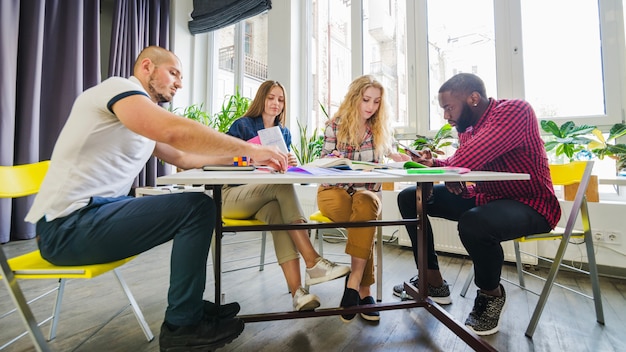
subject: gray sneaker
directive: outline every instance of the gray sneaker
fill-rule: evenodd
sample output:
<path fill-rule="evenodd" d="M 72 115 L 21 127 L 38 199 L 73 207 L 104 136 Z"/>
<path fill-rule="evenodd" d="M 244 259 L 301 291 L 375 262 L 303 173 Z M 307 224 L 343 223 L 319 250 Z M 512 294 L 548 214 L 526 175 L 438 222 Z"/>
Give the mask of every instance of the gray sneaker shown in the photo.
<path fill-rule="evenodd" d="M 481 336 L 494 334 L 494 333 L 498 332 L 500 319 L 505 306 L 506 296 L 503 286 L 499 285 L 503 296 L 499 297 L 490 296 L 480 292 L 480 290 L 477 291 L 477 296 L 474 303 L 474 307 L 465 322 L 465 325 L 475 333 Z"/>
<path fill-rule="evenodd" d="M 436 287 L 428 284 L 428 296 L 435 302 L 441 305 L 448 305 L 452 303 L 451 299 L 450 294 L 449 284 L 444 280 L 442 286 Z M 404 288 L 404 283 L 393 286 L 393 294 L 403 300 L 412 300 L 414 299 L 411 295 L 407 294 Z M 416 275 L 409 280 L 409 283 L 418 288 L 418 276 Z"/>
<path fill-rule="evenodd" d="M 320 301 L 318 296 L 311 294 L 303 287 L 298 288 L 293 297 L 293 306 L 295 311 L 306 311 L 313 310 L 320 306 Z"/>
<path fill-rule="evenodd" d="M 309 286 L 333 280 L 344 276 L 350 273 L 351 269 L 347 266 L 342 266 L 323 258 L 320 258 L 316 265 L 309 269 L 306 269 L 305 278 L 305 284 Z"/>

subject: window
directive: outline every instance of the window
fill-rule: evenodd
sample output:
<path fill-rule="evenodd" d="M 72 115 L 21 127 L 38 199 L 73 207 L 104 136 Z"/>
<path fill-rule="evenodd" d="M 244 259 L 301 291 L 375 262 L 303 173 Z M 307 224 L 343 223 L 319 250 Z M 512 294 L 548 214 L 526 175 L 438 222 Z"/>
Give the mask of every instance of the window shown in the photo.
<path fill-rule="evenodd" d="M 267 43 L 268 38 L 267 27 L 267 13 L 263 13 L 234 25 L 220 29 L 215 32 L 215 44 L 218 57 L 218 70 L 213 89 L 212 112 L 220 110 L 225 97 L 234 94 L 237 89 L 240 94 L 249 98 L 254 98 L 257 90 L 261 83 L 267 79 Z"/>
<path fill-rule="evenodd" d="M 458 73 L 472 73 L 478 75 L 485 83 L 488 96 L 495 96 L 497 92 L 496 85 L 496 76 L 495 34 L 493 4 L 493 0 L 476 0 L 472 1 L 458 0 L 430 0 L 428 4 L 427 16 L 428 20 L 428 82 L 429 130 L 437 130 L 446 123 L 443 117 L 443 112 L 439 105 L 438 98 L 439 87 L 447 80 Z"/>
<path fill-rule="evenodd" d="M 312 0 L 313 23 L 312 44 L 309 59 L 311 63 L 312 76 L 311 78 L 313 87 L 312 94 L 313 105 L 310 121 L 310 132 L 316 128 L 324 128 L 326 118 L 319 104 L 325 108 L 330 118 L 337 109 L 345 94 L 352 79 L 351 74 L 351 59 L 353 54 L 351 47 L 351 6 L 350 1 L 342 0 Z"/>
<path fill-rule="evenodd" d="M 597 1 L 582 1 L 573 6 L 571 2 L 566 0 L 537 1 L 523 0 L 521 4 L 525 97 L 533 106 L 538 117 L 543 118 L 573 118 L 585 116 L 602 116 L 606 114 L 603 80 L 602 45 L 600 37 L 599 10 Z"/>
<path fill-rule="evenodd" d="M 494 1 L 478 0 L 470 2 L 459 0 L 424 0 L 415 2 L 407 12 L 407 23 L 417 22 L 407 34 L 408 44 L 415 40 L 417 60 L 408 55 L 409 67 L 416 67 L 416 107 L 409 114 L 417 117 L 415 123 L 421 134 L 434 133 L 443 123 L 436 93 L 443 82 L 458 72 L 477 73 L 485 82 L 488 95 L 501 99 L 519 98 L 528 100 L 534 107 L 539 118 L 549 118 L 560 124 L 568 120 L 575 120 L 577 124 L 591 124 L 606 128 L 622 119 L 623 101 L 620 78 L 624 78 L 623 45 L 610 44 L 624 41 L 623 12 L 621 1 L 598 0 L 573 4 L 564 0 L 547 0 L 539 2 L 531 0 Z M 428 50 L 427 66 L 418 57 L 423 50 Z M 421 35 L 424 28 L 427 36 Z M 427 83 L 421 80 L 427 76 Z M 423 28 L 420 23 L 428 23 Z"/>
<path fill-rule="evenodd" d="M 382 84 L 385 88 L 386 99 L 390 110 L 393 127 L 403 127 L 409 124 L 407 87 L 406 32 L 406 0 L 370 0 L 364 2 L 363 15 L 363 61 L 364 73 L 374 75 Z"/>

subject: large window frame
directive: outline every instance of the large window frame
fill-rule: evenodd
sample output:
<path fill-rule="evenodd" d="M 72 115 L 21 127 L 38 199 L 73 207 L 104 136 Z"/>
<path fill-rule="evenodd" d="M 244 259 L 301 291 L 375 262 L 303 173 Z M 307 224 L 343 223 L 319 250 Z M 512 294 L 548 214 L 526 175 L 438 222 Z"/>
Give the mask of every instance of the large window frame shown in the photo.
<path fill-rule="evenodd" d="M 310 18 L 311 0 L 303 2 L 293 2 L 289 0 L 274 0 L 268 30 L 269 41 L 268 78 L 281 80 L 286 86 L 289 99 L 289 127 L 297 134 L 296 119 L 303 125 L 309 125 L 311 109 L 317 105 L 312 100 L 312 73 L 308 56 L 311 49 L 311 23 Z M 626 98 L 626 62 L 624 26 L 624 14 L 622 1 L 610 0 L 597 0 L 599 5 L 604 87 L 606 98 L 606 114 L 601 116 L 590 116 L 575 118 L 577 124 L 595 124 L 606 132 L 612 124 L 624 121 Z M 418 134 L 431 135 L 435 132 L 429 125 L 428 40 L 427 0 L 406 0 L 407 17 L 406 21 L 408 97 L 415 97 L 408 101 L 409 126 L 400 126 L 396 129 L 408 136 Z M 524 99 L 524 70 L 522 55 L 517 54 L 522 49 L 521 12 L 521 0 L 494 0 L 497 92 L 489 93 L 498 98 L 515 98 Z M 191 36 L 174 39 L 175 47 L 190 46 L 190 59 L 184 63 L 194 75 L 186 77 L 186 86 L 192 89 L 183 91 L 181 95 L 182 101 L 189 94 L 190 102 L 198 102 L 200 97 L 206 97 L 207 106 L 211 106 L 210 98 L 213 88 L 212 73 L 216 65 L 209 59 L 214 46 L 211 34 Z M 351 22 L 352 44 L 352 77 L 363 74 L 363 46 L 362 0 L 352 0 Z M 176 13 L 185 22 L 187 8 L 177 2 L 184 12 Z M 566 119 L 550 118 L 558 123 L 563 123 Z"/>

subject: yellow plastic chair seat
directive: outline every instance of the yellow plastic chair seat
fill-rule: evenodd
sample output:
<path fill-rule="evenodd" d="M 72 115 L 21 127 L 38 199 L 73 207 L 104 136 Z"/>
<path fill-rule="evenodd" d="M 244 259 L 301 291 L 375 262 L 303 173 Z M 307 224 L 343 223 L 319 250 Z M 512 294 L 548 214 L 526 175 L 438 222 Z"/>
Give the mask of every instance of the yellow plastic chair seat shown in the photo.
<path fill-rule="evenodd" d="M 54 265 L 42 258 L 39 249 L 31 252 L 8 260 L 9 265 L 18 279 L 61 279 L 59 278 L 70 279 L 79 278 L 88 279 L 93 278 L 121 266 L 135 258 L 135 256 L 113 262 L 102 264 L 75 266 L 60 266 Z"/>
<path fill-rule="evenodd" d="M 540 240 L 561 240 L 563 236 L 562 236 L 566 228 L 561 227 L 557 227 L 549 233 L 539 234 L 535 234 L 518 238 L 516 241 L 521 242 L 528 242 Z M 570 238 L 575 238 L 584 239 L 584 231 L 580 230 L 573 230 Z"/>
<path fill-rule="evenodd" d="M 324 216 L 319 210 L 314 213 L 310 215 L 309 219 L 317 222 L 324 223 L 328 223 L 333 221 L 329 218 L 325 216 Z"/>
<path fill-rule="evenodd" d="M 238 219 L 224 218 L 223 216 L 222 220 L 223 224 L 227 226 L 245 226 L 262 225 L 266 225 L 264 222 L 256 219 Z"/>

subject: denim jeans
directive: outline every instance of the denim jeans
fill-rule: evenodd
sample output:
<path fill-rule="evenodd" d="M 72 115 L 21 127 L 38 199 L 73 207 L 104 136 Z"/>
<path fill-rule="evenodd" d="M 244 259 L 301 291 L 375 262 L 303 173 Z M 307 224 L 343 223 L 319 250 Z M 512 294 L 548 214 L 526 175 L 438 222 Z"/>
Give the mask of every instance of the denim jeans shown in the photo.
<path fill-rule="evenodd" d="M 461 242 L 474 262 L 475 278 L 475 283 L 480 289 L 489 290 L 497 288 L 499 284 L 504 255 L 500 242 L 509 240 L 536 233 L 542 233 L 552 230 L 545 218 L 534 209 L 520 202 L 509 199 L 496 200 L 480 206 L 476 206 L 474 197 L 467 199 L 449 192 L 444 185 L 434 185 L 433 193 L 426 201 L 427 216 L 442 218 L 458 222 L 457 226 Z M 416 187 L 412 186 L 401 191 L 397 200 L 400 212 L 403 218 L 415 218 L 416 210 Z M 434 247 L 433 233 L 428 219 L 427 239 L 428 247 L 428 269 L 439 270 L 438 262 Z M 417 226 L 406 226 L 411 242 L 416 265 L 417 267 Z"/>
<path fill-rule="evenodd" d="M 203 297 L 206 280 L 206 264 L 213 231 L 215 226 L 216 209 L 213 199 L 202 193 L 180 193 L 136 198 L 129 197 L 111 198 L 93 197 L 88 205 L 65 217 L 48 222 L 42 218 L 37 224 L 37 231 L 41 253 L 45 259 L 56 265 L 79 265 L 105 263 L 122 259 L 139 254 L 168 241 L 173 239 L 170 263 L 170 284 L 168 294 L 168 306 L 165 316 L 167 322 L 176 325 L 194 325 L 202 319 Z"/>

